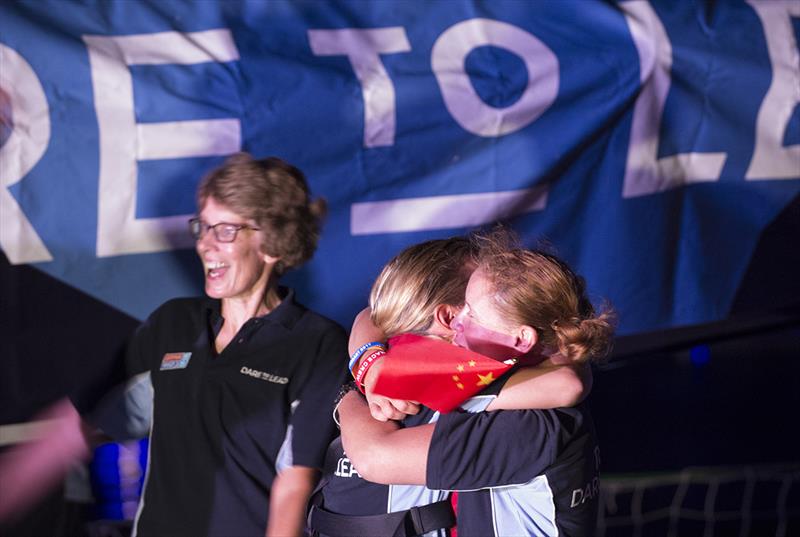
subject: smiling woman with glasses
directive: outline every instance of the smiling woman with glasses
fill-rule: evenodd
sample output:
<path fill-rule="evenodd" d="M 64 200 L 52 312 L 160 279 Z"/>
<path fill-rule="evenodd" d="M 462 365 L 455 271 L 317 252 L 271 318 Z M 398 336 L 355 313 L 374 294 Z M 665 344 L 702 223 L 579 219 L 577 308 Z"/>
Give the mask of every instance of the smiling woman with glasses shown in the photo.
<path fill-rule="evenodd" d="M 242 152 L 231 157 L 201 180 L 197 194 L 198 214 L 188 222 L 204 272 L 205 297 L 175 298 L 158 307 L 134 333 L 125 352 L 124 370 L 128 380 L 110 391 L 83 421 L 70 403 L 55 408 L 63 423 L 37 441 L 37 449 L 11 453 L 11 458 L 0 457 L 0 482 L 14 484 L 15 495 L 0 495 L 0 523 L 30 505 L 101 437 L 120 441 L 149 436 L 149 459 L 133 535 L 142 536 L 300 536 L 304 534 L 306 505 L 322 468 L 327 447 L 334 437 L 333 402 L 347 374 L 347 335 L 340 326 L 298 304 L 292 291 L 277 285 L 281 274 L 310 260 L 316 248 L 325 207 L 324 199 L 312 200 L 302 171 L 276 157 L 256 159 Z M 48 465 L 39 465 L 39 453 L 47 453 Z"/>
<path fill-rule="evenodd" d="M 140 328 L 131 342 L 126 359 L 129 374 L 152 382 L 152 414 L 149 467 L 136 524 L 136 535 L 302 535 L 305 509 L 335 427 L 331 418 L 333 401 L 346 373 L 347 340 L 343 328 L 296 303 L 293 292 L 278 285 L 279 276 L 309 260 L 315 251 L 325 207 L 324 200 L 311 200 L 304 175 L 299 169 L 278 158 L 255 159 L 244 153 L 233 156 L 201 181 L 197 195 L 198 214 L 188 222 L 203 267 L 206 298 L 173 299 L 155 311 Z"/>

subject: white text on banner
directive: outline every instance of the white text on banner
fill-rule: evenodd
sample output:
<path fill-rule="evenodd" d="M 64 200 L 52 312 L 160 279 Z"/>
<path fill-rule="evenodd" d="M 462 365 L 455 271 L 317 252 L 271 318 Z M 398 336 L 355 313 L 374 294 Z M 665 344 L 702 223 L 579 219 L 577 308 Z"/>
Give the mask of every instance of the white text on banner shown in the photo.
<path fill-rule="evenodd" d="M 395 200 L 355 203 L 351 205 L 351 235 L 362 235 L 471 227 L 493 222 L 502 219 L 543 209 L 546 205 L 548 189 L 542 185 L 534 188 L 510 191 L 400 199 Z"/>

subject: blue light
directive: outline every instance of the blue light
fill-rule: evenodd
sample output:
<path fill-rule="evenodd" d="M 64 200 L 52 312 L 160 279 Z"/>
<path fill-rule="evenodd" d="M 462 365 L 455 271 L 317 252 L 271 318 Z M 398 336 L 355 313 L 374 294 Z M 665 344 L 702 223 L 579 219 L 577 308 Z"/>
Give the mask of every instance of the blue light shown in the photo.
<path fill-rule="evenodd" d="M 115 443 L 104 444 L 95 448 L 93 458 L 89 466 L 95 500 L 95 511 L 94 518 L 114 520 L 133 519 L 137 508 L 142 487 L 147 457 L 147 438 L 123 444 Z"/>
<path fill-rule="evenodd" d="M 699 367 L 707 365 L 709 363 L 711 355 L 710 347 L 707 345 L 699 345 L 690 349 L 690 358 L 693 365 Z"/>

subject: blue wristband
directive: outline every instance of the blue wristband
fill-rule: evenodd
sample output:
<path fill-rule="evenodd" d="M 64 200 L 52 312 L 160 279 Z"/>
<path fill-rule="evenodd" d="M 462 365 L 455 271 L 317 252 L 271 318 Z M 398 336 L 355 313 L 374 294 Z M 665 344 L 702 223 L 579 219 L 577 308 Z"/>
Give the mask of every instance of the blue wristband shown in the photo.
<path fill-rule="evenodd" d="M 352 372 L 353 368 L 358 361 L 364 353 L 370 348 L 375 347 L 379 347 L 383 350 L 385 350 L 385 343 L 378 341 L 373 341 L 364 344 L 355 351 L 351 357 L 348 368 Z"/>

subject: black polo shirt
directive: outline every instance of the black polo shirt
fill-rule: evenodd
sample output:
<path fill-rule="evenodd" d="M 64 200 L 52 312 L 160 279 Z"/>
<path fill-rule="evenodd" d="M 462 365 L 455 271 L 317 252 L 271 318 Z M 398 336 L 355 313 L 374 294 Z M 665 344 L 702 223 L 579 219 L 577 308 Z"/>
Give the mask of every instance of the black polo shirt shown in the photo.
<path fill-rule="evenodd" d="M 150 371 L 154 392 L 149 464 L 136 525 L 137 536 L 163 536 L 176 535 L 263 536 L 266 528 L 271 485 L 280 468 L 295 465 L 321 468 L 327 446 L 336 433 L 332 415 L 333 401 L 347 373 L 347 341 L 345 331 L 335 323 L 298 305 L 290 291 L 278 307 L 267 315 L 249 320 L 220 355 L 214 352 L 214 339 L 222 325 L 219 301 L 205 298 L 175 299 L 163 305 L 137 330 L 126 355 L 129 376 Z"/>
<path fill-rule="evenodd" d="M 594 535 L 599 501 L 599 453 L 593 423 L 585 403 L 575 407 L 544 410 L 506 410 L 468 414 L 455 412 L 445 415 L 437 422 L 428 453 L 427 486 L 436 488 L 459 491 L 457 519 L 459 537 L 488 537 L 506 535 L 536 535 L 589 536 Z"/>

